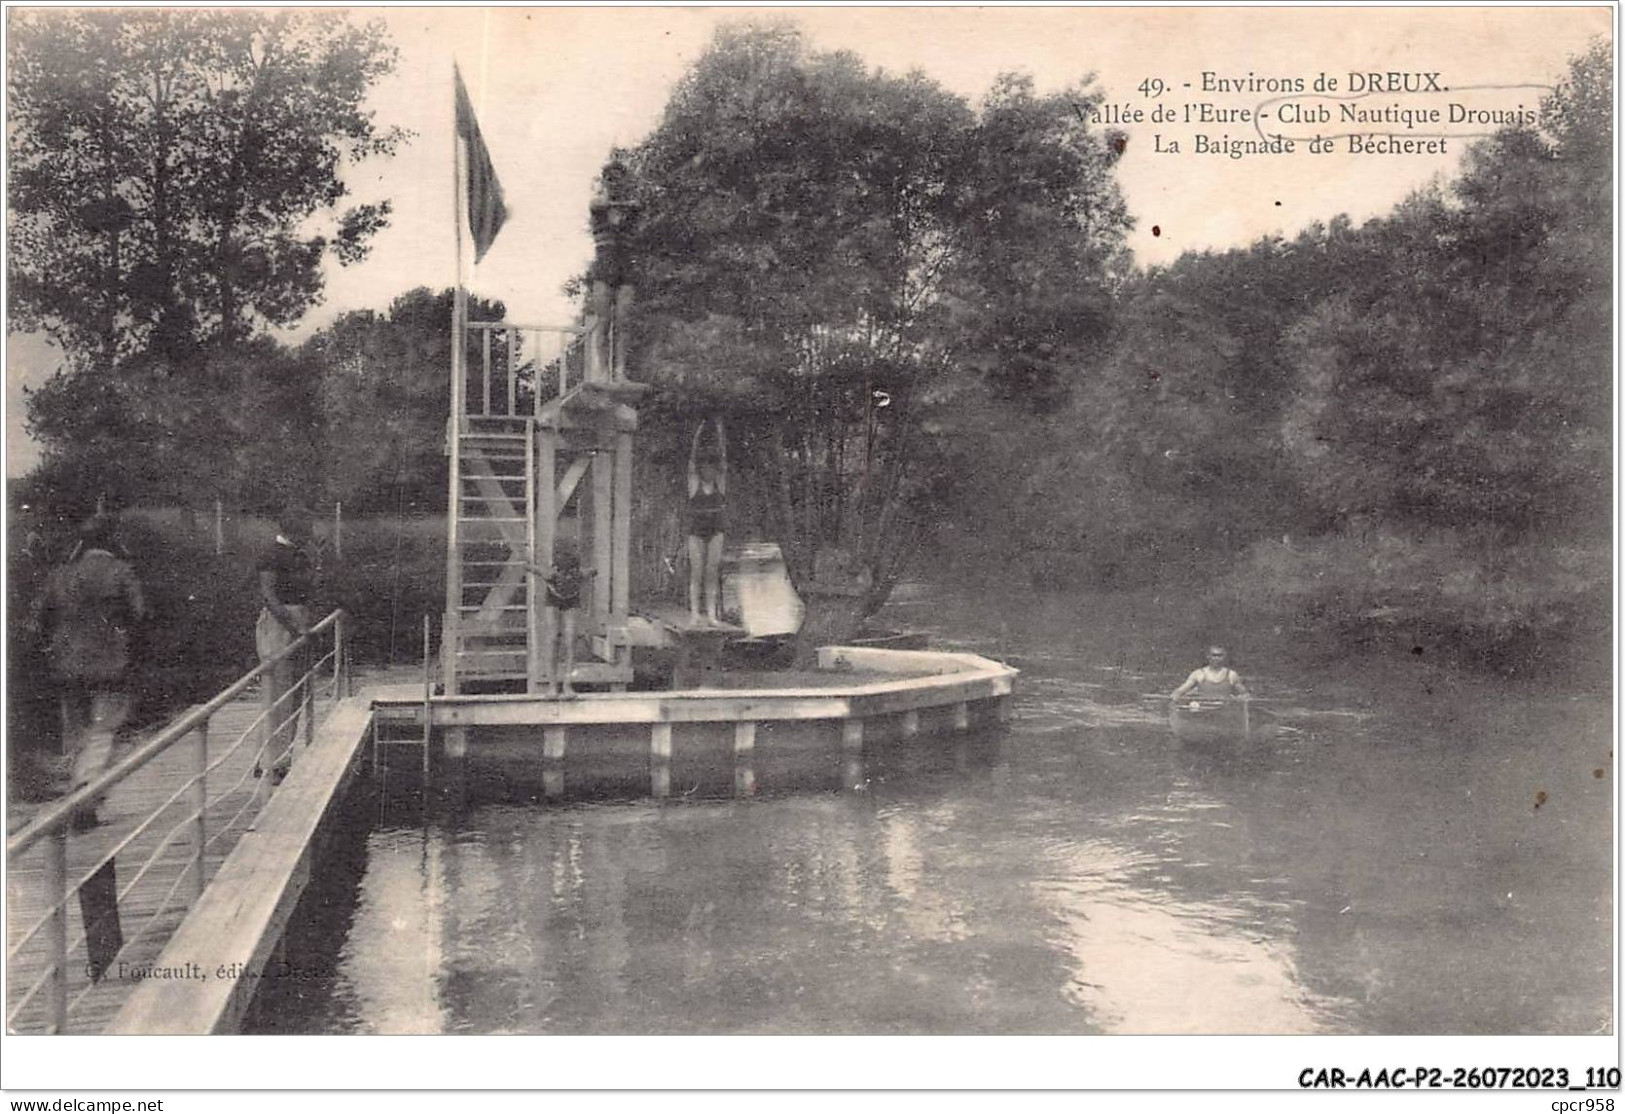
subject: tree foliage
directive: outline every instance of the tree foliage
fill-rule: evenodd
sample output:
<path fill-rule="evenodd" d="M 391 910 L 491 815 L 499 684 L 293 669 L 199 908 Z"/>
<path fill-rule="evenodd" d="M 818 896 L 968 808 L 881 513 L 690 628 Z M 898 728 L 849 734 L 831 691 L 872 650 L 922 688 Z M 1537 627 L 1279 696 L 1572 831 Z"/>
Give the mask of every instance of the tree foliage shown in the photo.
<path fill-rule="evenodd" d="M 453 290 L 435 293 L 422 286 L 395 297 L 386 315 L 367 310 L 347 312 L 305 344 L 302 354 L 320 369 L 319 396 L 324 430 L 322 457 L 329 495 L 360 511 L 443 506 L 446 487 L 445 431 L 448 417 Z M 476 320 L 502 320 L 503 305 L 471 298 L 470 313 Z"/>
<path fill-rule="evenodd" d="M 1123 287 L 1107 355 L 1077 376 L 1062 420 L 1033 427 L 1039 440 L 1024 495 L 1004 506 L 1010 550 L 1037 548 L 1041 572 L 1175 582 L 1183 573 L 1212 582 L 1215 558 L 1236 562 L 1231 588 L 1247 601 L 1294 611 L 1319 626 L 1368 632 L 1402 628 L 1516 657 L 1529 638 L 1550 642 L 1579 627 L 1606 591 L 1611 463 L 1611 55 L 1600 45 L 1574 61 L 1567 79 L 1543 103 L 1539 128 L 1505 130 L 1471 146 L 1455 179 L 1418 191 L 1388 214 L 1355 227 L 1344 218 L 1231 251 L 1195 253 L 1130 278 Z"/>
<path fill-rule="evenodd" d="M 1296 399 L 1283 420 L 1290 453 L 1328 514 L 1376 516 L 1386 521 L 1486 531 L 1503 541 L 1543 535 L 1606 537 L 1610 466 L 1609 323 L 1612 292 L 1606 251 L 1612 217 L 1606 164 L 1596 154 L 1607 147 L 1607 117 L 1588 110 L 1609 72 L 1581 62 L 1563 92 L 1546 100 L 1544 130 L 1506 130 L 1472 147 L 1461 175 L 1446 192 L 1425 194 L 1361 230 L 1358 266 L 1344 269 L 1352 281 L 1293 325 L 1287 341 L 1296 373 Z"/>
<path fill-rule="evenodd" d="M 183 358 L 204 344 L 242 340 L 258 324 L 294 323 L 320 297 L 322 260 L 355 261 L 364 255 L 368 238 L 388 219 L 388 202 L 339 208 L 349 193 L 340 173 L 345 162 L 392 153 L 404 136 L 398 128 L 379 128 L 363 105 L 366 92 L 395 62 L 379 23 L 355 27 L 340 13 L 285 10 L 64 10 L 14 12 L 10 21 L 10 309 L 14 327 L 44 329 L 71 356 L 108 366 L 115 360 L 154 350 L 170 359 Z M 308 220 L 321 212 L 333 214 L 327 228 L 312 232 Z"/>
<path fill-rule="evenodd" d="M 851 53 L 814 54 L 791 26 L 725 27 L 676 90 L 657 131 L 632 153 L 647 205 L 637 244 L 644 375 L 677 392 L 693 417 L 710 408 L 730 413 L 738 452 L 770 495 L 761 528 L 784 545 L 794 571 L 805 581 L 826 556 L 874 586 L 866 605 L 879 604 L 950 486 L 956 460 L 988 425 L 993 407 L 1042 408 L 1064 391 L 1071 360 L 1102 335 L 1128 218 L 1110 174 L 1115 149 L 1083 120 L 1098 94 L 1083 88 L 1041 97 L 1026 78 L 1003 77 L 976 108 L 922 76 L 871 71 Z"/>

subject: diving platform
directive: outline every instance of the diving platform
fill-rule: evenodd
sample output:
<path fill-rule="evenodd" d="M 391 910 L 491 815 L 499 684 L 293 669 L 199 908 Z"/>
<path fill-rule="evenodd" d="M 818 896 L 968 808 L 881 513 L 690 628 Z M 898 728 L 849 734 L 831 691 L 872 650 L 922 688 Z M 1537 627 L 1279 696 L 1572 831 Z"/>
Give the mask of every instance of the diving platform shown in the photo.
<path fill-rule="evenodd" d="M 538 699 L 525 694 L 458 694 L 425 696 L 420 685 L 381 686 L 372 692 L 374 710 L 386 719 L 420 725 L 427 714 L 431 728 L 769 722 L 818 720 L 859 724 L 884 717 L 942 711 L 954 721 L 969 720 L 972 707 L 988 704 L 991 716 L 1000 720 L 1019 671 L 1009 666 L 969 653 L 826 647 L 818 650 L 817 668 L 799 673 L 718 673 L 713 686 L 658 691 L 581 693 L 572 699 Z M 905 738 L 918 733 L 917 727 L 898 731 Z"/>

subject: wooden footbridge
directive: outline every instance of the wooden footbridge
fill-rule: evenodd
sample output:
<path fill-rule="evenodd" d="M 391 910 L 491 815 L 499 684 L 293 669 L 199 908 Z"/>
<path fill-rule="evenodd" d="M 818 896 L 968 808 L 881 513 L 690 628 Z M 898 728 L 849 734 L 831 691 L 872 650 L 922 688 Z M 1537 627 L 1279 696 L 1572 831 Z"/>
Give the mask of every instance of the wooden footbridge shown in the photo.
<path fill-rule="evenodd" d="M 327 638 L 329 647 L 291 691 L 269 704 L 260 681 L 269 666 L 259 666 L 204 705 L 189 710 L 156 734 L 137 743 L 120 763 L 82 789 L 29 815 L 7 841 L 7 1028 L 13 1032 L 102 1032 L 120 1006 L 146 978 L 193 976 L 164 969 L 157 962 L 175 931 L 244 838 L 255 831 L 263 810 L 279 790 L 274 771 L 280 759 L 296 760 L 316 739 L 316 726 L 347 689 L 342 613 L 334 613 L 283 655 L 303 654 L 308 643 Z M 88 828 L 74 819 L 94 804 L 98 823 Z"/>

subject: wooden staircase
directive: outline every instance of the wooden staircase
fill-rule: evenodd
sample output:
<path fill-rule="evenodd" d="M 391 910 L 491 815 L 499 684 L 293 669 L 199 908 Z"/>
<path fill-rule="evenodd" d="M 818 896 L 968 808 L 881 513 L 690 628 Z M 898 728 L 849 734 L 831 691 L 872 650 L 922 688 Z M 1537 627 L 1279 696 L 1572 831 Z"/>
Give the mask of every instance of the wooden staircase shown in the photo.
<path fill-rule="evenodd" d="M 453 592 L 448 597 L 448 609 L 455 607 L 454 621 L 447 625 L 443 652 L 452 655 L 457 687 L 463 691 L 522 687 L 531 673 L 533 594 L 543 590 L 536 568 L 535 436 L 530 416 L 471 417 L 457 441 L 457 499 L 451 522 Z"/>
<path fill-rule="evenodd" d="M 468 343 L 455 346 L 448 448 L 450 467 L 446 604 L 441 635 L 441 688 L 444 693 L 548 692 L 554 682 L 555 613 L 545 606 L 545 579 L 559 545 L 567 545 L 590 573 L 577 619 L 579 646 L 571 674 L 572 683 L 623 689 L 632 679 L 628 626 L 632 441 L 638 418 L 632 404 L 647 388 L 612 375 L 602 327 L 590 321 L 585 326 L 536 326 L 499 322 L 457 324 Z"/>

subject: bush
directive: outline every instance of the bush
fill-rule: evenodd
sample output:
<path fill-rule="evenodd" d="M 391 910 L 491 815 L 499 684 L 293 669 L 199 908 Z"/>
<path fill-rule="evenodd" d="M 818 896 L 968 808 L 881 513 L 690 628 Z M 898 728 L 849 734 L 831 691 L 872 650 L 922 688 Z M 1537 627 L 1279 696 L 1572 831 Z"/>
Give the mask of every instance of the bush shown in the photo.
<path fill-rule="evenodd" d="M 224 552 L 216 553 L 212 522 L 196 522 L 182 511 L 145 509 L 122 514 L 119 539 L 143 586 L 151 617 L 135 631 L 133 686 L 136 724 L 155 722 L 216 694 L 256 665 L 254 626 L 261 607 L 256 568 L 258 553 L 274 539 L 274 525 L 266 519 L 234 518 L 226 531 Z M 320 612 L 346 608 L 352 660 L 361 665 L 421 660 L 423 615 L 433 616 L 438 646 L 439 617 L 443 607 L 444 519 L 435 517 L 359 519 L 344 524 L 344 558 L 334 555 L 325 524 L 319 533 L 319 546 L 325 549 Z M 49 746 L 56 733 L 55 695 L 42 649 L 26 621 L 50 567 L 72 552 L 76 534 L 67 519 L 29 520 L 26 515 L 12 520 L 8 588 L 11 699 L 7 717 L 14 736 Z"/>
<path fill-rule="evenodd" d="M 420 517 L 384 516 L 344 522 L 342 559 L 333 554 L 326 564 L 326 598 L 347 611 L 352 620 L 350 628 L 352 657 L 359 662 L 412 662 L 421 660 L 423 616 L 431 616 L 434 648 L 438 648 L 445 584 L 445 519 L 440 514 Z"/>
<path fill-rule="evenodd" d="M 1332 632 L 1347 643 L 1389 646 L 1509 672 L 1531 672 L 1570 666 L 1593 654 L 1608 629 L 1611 555 L 1607 547 L 1528 542 L 1505 546 L 1459 531 L 1435 530 L 1405 534 L 1355 529 L 1294 544 L 1289 538 L 1255 544 L 1221 587 L 1233 599 L 1304 627 Z"/>

